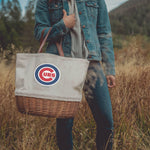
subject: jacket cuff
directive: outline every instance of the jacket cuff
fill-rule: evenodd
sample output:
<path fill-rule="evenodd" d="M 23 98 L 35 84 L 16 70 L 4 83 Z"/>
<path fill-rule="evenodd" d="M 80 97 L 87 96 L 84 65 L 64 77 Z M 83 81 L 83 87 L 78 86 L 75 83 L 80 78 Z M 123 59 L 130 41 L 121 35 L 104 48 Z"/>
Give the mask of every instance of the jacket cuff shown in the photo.
<path fill-rule="evenodd" d="M 58 29 L 62 35 L 66 34 L 69 30 L 69 28 L 67 28 L 62 18 L 56 25 Z"/>
<path fill-rule="evenodd" d="M 61 35 L 62 35 L 66 34 L 69 30 L 70 29 L 66 27 L 64 23 L 63 18 L 59 21 L 59 22 L 54 25 L 53 28 L 54 28 L 59 31 L 57 32 Z"/>
<path fill-rule="evenodd" d="M 62 18 L 58 23 L 54 24 L 52 27 L 51 33 L 55 33 L 54 34 L 50 34 L 47 39 L 47 41 L 52 39 L 56 40 L 54 39 L 58 40 L 56 39 L 66 34 L 69 30 L 70 29 L 66 27 Z M 47 27 L 44 33 L 44 38 L 48 32 L 50 28 L 51 27 Z M 51 36 L 54 35 L 55 35 L 55 37 Z"/>
<path fill-rule="evenodd" d="M 108 64 L 102 63 L 104 67 L 104 70 L 105 76 L 110 75 L 114 75 L 115 76 L 116 75 L 115 70 L 115 66 L 112 66 Z"/>

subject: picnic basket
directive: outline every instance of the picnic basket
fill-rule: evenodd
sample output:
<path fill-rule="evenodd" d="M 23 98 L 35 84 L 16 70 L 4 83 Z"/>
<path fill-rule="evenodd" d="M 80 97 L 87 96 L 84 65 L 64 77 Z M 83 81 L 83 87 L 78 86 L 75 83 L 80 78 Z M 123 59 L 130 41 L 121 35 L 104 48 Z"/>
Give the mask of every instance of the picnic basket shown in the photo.
<path fill-rule="evenodd" d="M 15 90 L 16 102 L 18 110 L 22 113 L 39 116 L 43 116 L 59 118 L 69 118 L 74 117 L 78 110 L 81 102 L 82 96 L 82 90 L 86 76 L 87 71 L 89 63 L 89 61 L 85 59 L 73 58 L 67 57 L 63 57 L 64 55 L 62 48 L 62 44 L 56 43 L 57 48 L 60 56 L 46 53 L 41 53 L 42 49 L 46 42 L 51 30 L 51 27 L 50 29 L 42 42 L 38 51 L 40 53 L 32 54 L 18 53 L 16 57 L 16 85 Z"/>

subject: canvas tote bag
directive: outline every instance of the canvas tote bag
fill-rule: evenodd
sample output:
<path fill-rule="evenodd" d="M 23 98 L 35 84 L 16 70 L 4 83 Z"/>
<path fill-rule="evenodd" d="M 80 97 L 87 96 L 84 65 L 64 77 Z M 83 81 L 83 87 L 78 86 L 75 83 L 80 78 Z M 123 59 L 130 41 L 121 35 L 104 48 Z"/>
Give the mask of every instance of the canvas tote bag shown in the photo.
<path fill-rule="evenodd" d="M 60 56 L 55 55 L 46 53 L 26 54 L 28 53 L 18 53 L 16 57 L 16 82 L 15 93 L 18 110 L 23 113 L 27 113 L 33 115 L 53 117 L 60 118 L 65 118 L 74 117 L 74 116 L 78 110 L 82 97 L 82 91 L 87 72 L 89 61 L 85 59 L 63 57 L 64 55 L 61 44 L 56 43 L 58 50 Z M 48 35 L 50 34 L 51 28 L 50 29 L 42 43 L 40 47 L 38 52 L 41 52 L 44 45 L 45 45 Z"/>

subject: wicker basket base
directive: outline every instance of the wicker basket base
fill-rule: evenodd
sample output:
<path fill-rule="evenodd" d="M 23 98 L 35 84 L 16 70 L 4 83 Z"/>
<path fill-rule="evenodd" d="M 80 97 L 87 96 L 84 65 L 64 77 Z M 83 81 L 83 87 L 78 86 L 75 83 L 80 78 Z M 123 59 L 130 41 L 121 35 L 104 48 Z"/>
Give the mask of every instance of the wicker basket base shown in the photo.
<path fill-rule="evenodd" d="M 26 113 L 31 115 L 44 116 L 48 117 L 63 118 L 69 118 L 74 117 L 78 110 L 80 102 L 71 102 L 51 100 L 36 98 L 26 97 L 20 96 L 16 96 L 16 101 L 18 109 L 21 113 Z"/>

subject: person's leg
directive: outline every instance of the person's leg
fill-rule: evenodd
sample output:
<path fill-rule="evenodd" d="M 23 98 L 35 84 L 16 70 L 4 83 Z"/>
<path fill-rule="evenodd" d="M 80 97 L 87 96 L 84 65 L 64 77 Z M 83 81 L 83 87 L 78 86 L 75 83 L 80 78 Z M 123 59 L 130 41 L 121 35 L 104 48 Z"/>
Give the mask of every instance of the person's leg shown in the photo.
<path fill-rule="evenodd" d="M 70 119 L 56 119 L 56 130 L 57 142 L 59 149 L 60 150 L 73 150 L 73 146 L 72 135 L 73 119 L 74 120 L 73 118 L 68 118 Z"/>
<path fill-rule="evenodd" d="M 113 122 L 112 109 L 110 97 L 106 79 L 103 72 L 102 68 L 99 62 L 92 62 L 94 63 L 90 63 L 90 64 L 87 75 L 86 81 L 84 87 L 84 91 L 86 99 L 90 107 L 94 118 L 96 122 L 97 128 L 96 142 L 97 150 L 110 150 L 112 149 L 113 141 Z"/>

